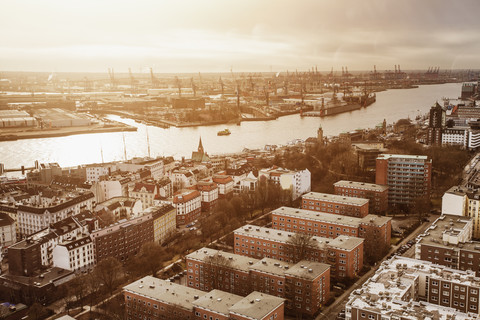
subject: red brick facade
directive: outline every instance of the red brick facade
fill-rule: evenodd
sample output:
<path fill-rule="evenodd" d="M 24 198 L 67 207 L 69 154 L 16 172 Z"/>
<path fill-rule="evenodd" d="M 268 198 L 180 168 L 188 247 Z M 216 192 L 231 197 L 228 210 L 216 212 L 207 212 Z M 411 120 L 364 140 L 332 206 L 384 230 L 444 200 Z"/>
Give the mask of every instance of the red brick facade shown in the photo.
<path fill-rule="evenodd" d="M 369 203 L 368 199 L 363 199 L 320 193 L 311 192 L 302 196 L 302 209 L 305 209 L 319 212 L 356 217 L 365 217 L 369 212 Z"/>
<path fill-rule="evenodd" d="M 388 206 L 388 187 L 372 184 L 348 181 L 340 181 L 334 184 L 334 191 L 336 195 L 369 199 L 369 208 L 371 213 L 376 214 L 383 214 L 387 212 Z"/>

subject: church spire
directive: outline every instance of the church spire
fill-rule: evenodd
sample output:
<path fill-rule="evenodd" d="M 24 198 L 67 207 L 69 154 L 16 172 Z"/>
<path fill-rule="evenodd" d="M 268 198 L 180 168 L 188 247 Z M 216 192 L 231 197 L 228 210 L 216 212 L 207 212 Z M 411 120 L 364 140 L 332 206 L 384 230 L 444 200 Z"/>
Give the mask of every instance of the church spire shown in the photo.
<path fill-rule="evenodd" d="M 202 154 L 204 154 L 204 149 L 202 143 L 201 136 L 199 140 L 198 152 Z"/>

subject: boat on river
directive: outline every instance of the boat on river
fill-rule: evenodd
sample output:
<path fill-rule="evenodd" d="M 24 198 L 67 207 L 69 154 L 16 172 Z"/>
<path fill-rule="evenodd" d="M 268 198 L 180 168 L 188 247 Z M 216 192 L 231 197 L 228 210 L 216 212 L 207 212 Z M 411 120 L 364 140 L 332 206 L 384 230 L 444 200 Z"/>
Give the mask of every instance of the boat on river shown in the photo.
<path fill-rule="evenodd" d="M 216 135 L 221 136 L 230 135 L 231 133 L 229 129 L 225 129 L 216 133 L 218 134 Z"/>

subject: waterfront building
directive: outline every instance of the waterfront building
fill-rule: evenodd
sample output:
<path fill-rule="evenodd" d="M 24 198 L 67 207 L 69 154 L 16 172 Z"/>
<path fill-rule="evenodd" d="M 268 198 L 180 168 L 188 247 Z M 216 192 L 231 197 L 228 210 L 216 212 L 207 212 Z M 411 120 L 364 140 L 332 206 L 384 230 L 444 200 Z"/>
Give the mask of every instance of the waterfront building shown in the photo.
<path fill-rule="evenodd" d="M 107 177 L 111 175 L 112 173 L 113 172 L 117 170 L 116 164 L 114 163 L 108 163 L 104 164 L 90 164 L 86 166 L 86 176 L 87 182 L 92 183 L 99 182 L 101 177 L 107 176 Z"/>
<path fill-rule="evenodd" d="M 313 236 L 310 242 L 302 247 L 302 259 L 329 264 L 331 267 L 331 276 L 338 278 L 353 278 L 358 274 L 363 266 L 363 248 L 364 240 L 356 237 L 340 235 L 334 239 Z M 250 225 L 246 225 L 234 231 L 234 253 L 260 259 L 264 257 L 280 260 L 280 261 L 293 262 L 298 258 L 299 251 L 298 244 L 294 244 L 295 233 L 260 227 Z"/>
<path fill-rule="evenodd" d="M 77 214 L 84 210 L 92 210 L 94 202 L 94 194 L 90 192 L 82 192 L 65 194 L 53 192 L 47 190 L 40 194 L 32 196 L 28 199 L 23 200 L 17 209 L 17 222 L 21 238 L 25 237 L 46 228 L 51 224 Z"/>
<path fill-rule="evenodd" d="M 473 221 L 468 217 L 460 217 L 452 215 L 441 215 L 426 231 L 417 237 L 417 242 L 415 246 L 415 258 L 422 260 L 429 261 L 436 264 L 443 265 L 450 268 L 462 270 L 470 270 L 476 273 L 480 277 L 480 242 L 476 241 L 472 241 L 472 233 Z"/>
<path fill-rule="evenodd" d="M 302 209 L 339 215 L 355 217 L 364 217 L 368 215 L 369 211 L 369 199 L 344 196 L 313 192 L 310 192 L 302 196 Z"/>
<path fill-rule="evenodd" d="M 432 170 L 432 160 L 427 158 L 427 156 L 413 155 L 381 154 L 376 161 L 376 184 L 388 186 L 389 205 L 395 206 L 400 205 L 412 205 L 417 198 L 430 198 Z"/>
<path fill-rule="evenodd" d="M 343 196 L 353 197 L 360 198 L 369 199 L 369 211 L 374 214 L 385 214 L 387 210 L 388 206 L 388 186 L 368 183 L 351 181 L 342 180 L 335 183 L 334 186 L 335 194 Z"/>
<path fill-rule="evenodd" d="M 156 278 L 147 276 L 128 285 L 123 288 L 123 293 L 125 300 L 125 311 L 129 320 L 151 317 L 155 319 L 172 319 L 177 318 L 193 320 L 199 318 L 203 319 L 242 320 L 284 319 L 284 299 L 257 292 L 253 292 L 245 297 L 239 296 L 218 290 L 213 290 L 208 293 Z"/>
<path fill-rule="evenodd" d="M 207 248 L 202 248 L 186 256 L 187 272 L 188 276 L 187 286 L 205 291 L 217 289 L 244 296 L 253 291 L 258 291 L 287 299 L 287 308 L 296 313 L 307 314 L 311 316 L 318 312 L 321 307 L 328 301 L 330 289 L 330 266 L 327 264 L 303 260 L 295 264 L 284 262 L 269 258 L 255 259 L 250 257 L 229 253 Z M 217 279 L 217 274 L 226 275 Z"/>
<path fill-rule="evenodd" d="M 57 176 L 62 176 L 62 169 L 58 163 L 42 163 L 38 165 L 38 167 L 31 171 L 26 173 L 28 185 L 49 185 L 53 180 Z"/>
<path fill-rule="evenodd" d="M 430 108 L 429 119 L 429 123 L 427 135 L 427 145 L 442 145 L 442 131 L 445 126 L 446 122 L 446 114 L 445 109 L 437 102 Z"/>
<path fill-rule="evenodd" d="M 426 319 L 478 319 L 479 303 L 480 278 L 475 277 L 473 272 L 454 270 L 428 262 L 402 257 L 395 257 L 388 261 L 384 261 L 374 275 L 363 284 L 361 288 L 353 290 L 345 307 L 345 319 L 353 320 L 376 319 L 388 320 L 401 319 L 418 319 L 420 315 Z"/>

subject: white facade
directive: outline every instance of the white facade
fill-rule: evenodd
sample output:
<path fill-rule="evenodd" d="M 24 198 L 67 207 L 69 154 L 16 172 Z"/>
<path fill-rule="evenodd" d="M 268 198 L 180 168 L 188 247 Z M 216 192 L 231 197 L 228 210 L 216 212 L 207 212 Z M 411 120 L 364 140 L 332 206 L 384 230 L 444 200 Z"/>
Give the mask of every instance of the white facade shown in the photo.
<path fill-rule="evenodd" d="M 466 216 L 470 217 L 472 219 L 473 227 L 473 237 L 478 238 L 480 237 L 480 193 L 473 193 L 467 195 L 467 209 Z"/>
<path fill-rule="evenodd" d="M 467 146 L 468 136 L 468 128 L 457 128 L 453 129 L 446 128 L 442 133 L 442 145 L 456 145 Z"/>
<path fill-rule="evenodd" d="M 0 214 L 0 262 L 1 260 L 2 252 L 12 245 L 16 242 L 16 227 L 15 220 L 7 215 L 8 214 Z"/>
<path fill-rule="evenodd" d="M 459 187 L 453 187 L 443 194 L 442 201 L 442 214 L 454 215 L 461 216 L 465 216 L 466 211 L 467 197 L 465 192 Z"/>
<path fill-rule="evenodd" d="M 100 177 L 103 176 L 109 176 L 112 172 L 116 170 L 116 168 L 115 164 L 101 164 L 99 165 L 95 165 L 87 166 L 86 169 L 86 180 L 91 183 L 92 183 L 100 181 Z"/>
<path fill-rule="evenodd" d="M 161 179 L 164 175 L 164 162 L 160 159 L 156 160 L 152 160 L 148 158 L 135 158 L 128 162 L 117 163 L 117 168 L 121 171 L 134 173 L 139 170 L 146 169 L 151 172 L 151 177 L 155 179 Z"/>
<path fill-rule="evenodd" d="M 46 228 L 51 224 L 71 216 L 79 214 L 83 210 L 92 210 L 94 201 L 94 195 L 91 193 L 84 193 L 86 194 L 81 194 L 70 200 L 64 199 L 58 200 L 58 203 L 53 203 L 47 206 L 42 204 L 34 205 L 20 205 L 17 210 L 17 222 L 19 231 L 24 237 Z"/>
<path fill-rule="evenodd" d="M 469 130 L 468 133 L 468 148 L 473 149 L 480 147 L 480 131 L 476 131 Z"/>
<path fill-rule="evenodd" d="M 97 203 L 100 203 L 116 197 L 126 196 L 124 189 L 119 181 L 115 180 L 103 180 L 105 181 L 100 181 L 93 183 L 91 190 L 95 195 L 95 199 Z"/>
<path fill-rule="evenodd" d="M 280 185 L 283 190 L 291 190 L 292 194 L 293 201 L 305 193 L 312 191 L 311 190 L 311 174 L 308 169 L 297 171 L 292 171 L 279 168 L 280 169 L 263 169 L 259 171 L 259 177 L 264 176 L 268 179 Z"/>
<path fill-rule="evenodd" d="M 53 250 L 53 266 L 73 271 L 82 270 L 93 267 L 94 265 L 94 254 L 93 243 L 89 236 L 76 240 L 74 240 L 57 245 Z"/>

